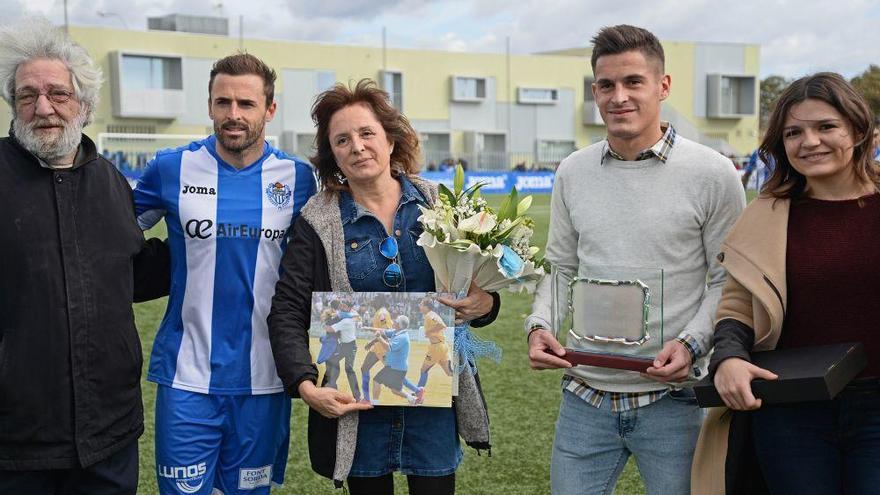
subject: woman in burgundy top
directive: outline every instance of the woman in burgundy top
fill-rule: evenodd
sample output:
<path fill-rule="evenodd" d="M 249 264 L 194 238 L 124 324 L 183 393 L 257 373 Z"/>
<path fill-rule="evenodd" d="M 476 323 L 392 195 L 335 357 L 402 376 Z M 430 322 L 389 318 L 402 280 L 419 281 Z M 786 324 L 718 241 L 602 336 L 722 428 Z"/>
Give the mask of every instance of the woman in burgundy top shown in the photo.
<path fill-rule="evenodd" d="M 838 74 L 820 73 L 796 80 L 781 94 L 760 149 L 765 161 L 775 158 L 776 168 L 759 197 L 746 210 L 723 244 L 722 260 L 730 275 L 720 303 L 715 338 L 716 349 L 709 367 L 719 392 L 728 408 L 751 412 L 751 439 L 758 464 L 769 493 L 790 494 L 876 493 L 880 484 L 880 308 L 876 287 L 880 279 L 880 173 L 873 157 L 874 116 L 862 97 Z M 770 372 L 750 364 L 750 351 L 809 346 L 848 342 L 863 342 L 870 362 L 861 375 L 833 400 L 764 406 L 751 393 L 750 380 L 777 378 Z M 735 491 L 728 479 L 727 492 Z"/>

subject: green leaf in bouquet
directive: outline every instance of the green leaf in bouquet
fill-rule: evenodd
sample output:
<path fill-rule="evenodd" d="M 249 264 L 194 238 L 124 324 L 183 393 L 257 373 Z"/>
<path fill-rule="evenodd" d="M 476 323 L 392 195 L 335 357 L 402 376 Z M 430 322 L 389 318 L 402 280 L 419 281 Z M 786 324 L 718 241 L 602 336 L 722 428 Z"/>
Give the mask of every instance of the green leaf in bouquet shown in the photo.
<path fill-rule="evenodd" d="M 528 195 L 521 200 L 517 206 L 516 213 L 517 217 L 523 216 L 530 207 L 532 203 L 532 196 Z"/>
<path fill-rule="evenodd" d="M 475 244 L 474 242 L 466 239 L 459 239 L 449 243 L 449 245 L 453 247 L 461 250 L 465 250 L 472 245 Z"/>
<path fill-rule="evenodd" d="M 457 200 L 455 194 L 451 191 L 442 182 L 438 186 L 438 191 L 440 195 L 446 198 L 449 204 L 453 207 L 457 206 Z"/>
<path fill-rule="evenodd" d="M 463 191 L 460 197 L 464 197 L 466 196 L 474 199 L 479 196 L 479 190 L 487 184 L 483 180 L 475 183 L 468 188 Z"/>
<path fill-rule="evenodd" d="M 454 178 L 454 191 L 457 197 L 460 196 L 464 186 L 464 170 L 461 164 L 458 164 L 455 169 Z"/>
<path fill-rule="evenodd" d="M 500 208 L 498 215 L 498 222 L 502 221 L 506 219 L 512 220 L 516 217 L 518 200 L 518 194 L 516 188 L 512 186 L 509 196 L 505 199 Z"/>
<path fill-rule="evenodd" d="M 533 262 L 536 269 L 538 268 L 542 268 L 544 269 L 546 273 L 550 273 L 551 267 L 551 265 L 549 261 L 542 257 L 543 258 L 536 258 Z"/>
<path fill-rule="evenodd" d="M 522 222 L 524 217 L 519 217 L 512 220 L 510 226 L 496 236 L 496 239 L 500 242 L 502 242 L 508 238 L 516 227 Z"/>

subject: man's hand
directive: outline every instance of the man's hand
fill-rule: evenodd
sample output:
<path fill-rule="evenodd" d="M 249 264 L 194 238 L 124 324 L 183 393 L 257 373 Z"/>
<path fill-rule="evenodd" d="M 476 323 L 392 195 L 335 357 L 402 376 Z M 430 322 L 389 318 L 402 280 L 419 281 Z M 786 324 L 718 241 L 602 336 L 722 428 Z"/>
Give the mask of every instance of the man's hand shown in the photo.
<path fill-rule="evenodd" d="M 480 288 L 472 281 L 471 282 L 467 296 L 459 300 L 443 297 L 436 298 L 439 302 L 455 309 L 455 324 L 460 324 L 478 318 L 487 314 L 492 310 L 493 302 L 492 296 L 487 292 Z"/>
<path fill-rule="evenodd" d="M 666 342 L 660 352 L 656 356 L 652 366 L 646 370 L 646 376 L 655 380 L 662 382 L 677 382 L 685 380 L 689 374 L 689 370 L 692 364 L 691 354 L 681 342 L 677 340 L 671 340 Z"/>
<path fill-rule="evenodd" d="M 761 407 L 763 401 L 754 397 L 751 388 L 751 382 L 756 378 L 771 380 L 777 379 L 777 375 L 765 369 L 756 366 L 740 358 L 729 358 L 722 361 L 717 367 L 714 379 L 715 386 L 724 403 L 731 409 L 740 410 L 754 410 Z"/>
<path fill-rule="evenodd" d="M 326 387 L 318 387 L 310 381 L 307 380 L 300 383 L 298 388 L 300 396 L 311 408 L 328 418 L 336 418 L 355 410 L 363 410 L 372 409 L 373 405 L 364 403 L 358 403 L 350 394 L 346 394 L 332 388 Z"/>
<path fill-rule="evenodd" d="M 541 328 L 531 332 L 528 339 L 529 349 L 529 360 L 532 368 L 538 370 L 545 369 L 568 368 L 572 367 L 571 363 L 561 358 L 566 352 L 564 348 L 548 330 Z"/>

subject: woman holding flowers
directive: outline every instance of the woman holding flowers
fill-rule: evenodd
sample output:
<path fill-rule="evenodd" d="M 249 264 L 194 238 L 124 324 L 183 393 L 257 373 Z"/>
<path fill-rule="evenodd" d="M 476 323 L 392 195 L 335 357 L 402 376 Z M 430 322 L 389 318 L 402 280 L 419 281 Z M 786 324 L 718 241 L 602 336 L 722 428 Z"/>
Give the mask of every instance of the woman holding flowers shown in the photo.
<path fill-rule="evenodd" d="M 311 112 L 316 128 L 317 155 L 311 158 L 324 189 L 309 201 L 293 228 L 269 317 L 270 336 L 278 372 L 287 390 L 309 404 L 309 449 L 313 470 L 340 483 L 346 478 L 351 494 L 393 494 L 392 471 L 398 470 L 407 475 L 410 494 L 453 494 L 454 474 L 462 456 L 457 434 L 466 439 L 476 422 L 486 427 L 474 446 L 488 448 L 488 423 L 481 397 L 466 394 L 470 388 L 463 382 L 453 408 L 379 407 L 357 402 L 350 395 L 316 384 L 317 372 L 307 348 L 312 291 L 435 291 L 435 276 L 422 247 L 415 243 L 422 232 L 419 206 L 437 202 L 438 186 L 418 177 L 418 136 L 405 117 L 390 105 L 387 94 L 369 80 L 361 80 L 354 89 L 339 84 L 320 95 Z M 493 322 L 500 306 L 498 294 L 484 292 L 473 284 L 466 298 L 442 301 L 456 309 L 456 317 L 478 327 Z M 478 390 L 478 381 L 470 374 L 474 390 Z"/>

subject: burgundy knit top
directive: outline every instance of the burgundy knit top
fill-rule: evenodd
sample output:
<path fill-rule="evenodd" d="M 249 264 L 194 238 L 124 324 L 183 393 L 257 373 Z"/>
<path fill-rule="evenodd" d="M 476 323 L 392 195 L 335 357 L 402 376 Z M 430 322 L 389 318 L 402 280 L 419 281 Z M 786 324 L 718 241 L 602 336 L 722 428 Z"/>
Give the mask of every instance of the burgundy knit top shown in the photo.
<path fill-rule="evenodd" d="M 778 349 L 848 342 L 862 342 L 866 348 L 869 364 L 859 377 L 880 377 L 880 194 L 875 193 L 858 199 L 838 201 L 802 199 L 792 201 L 788 222 L 786 264 L 788 304 Z"/>

